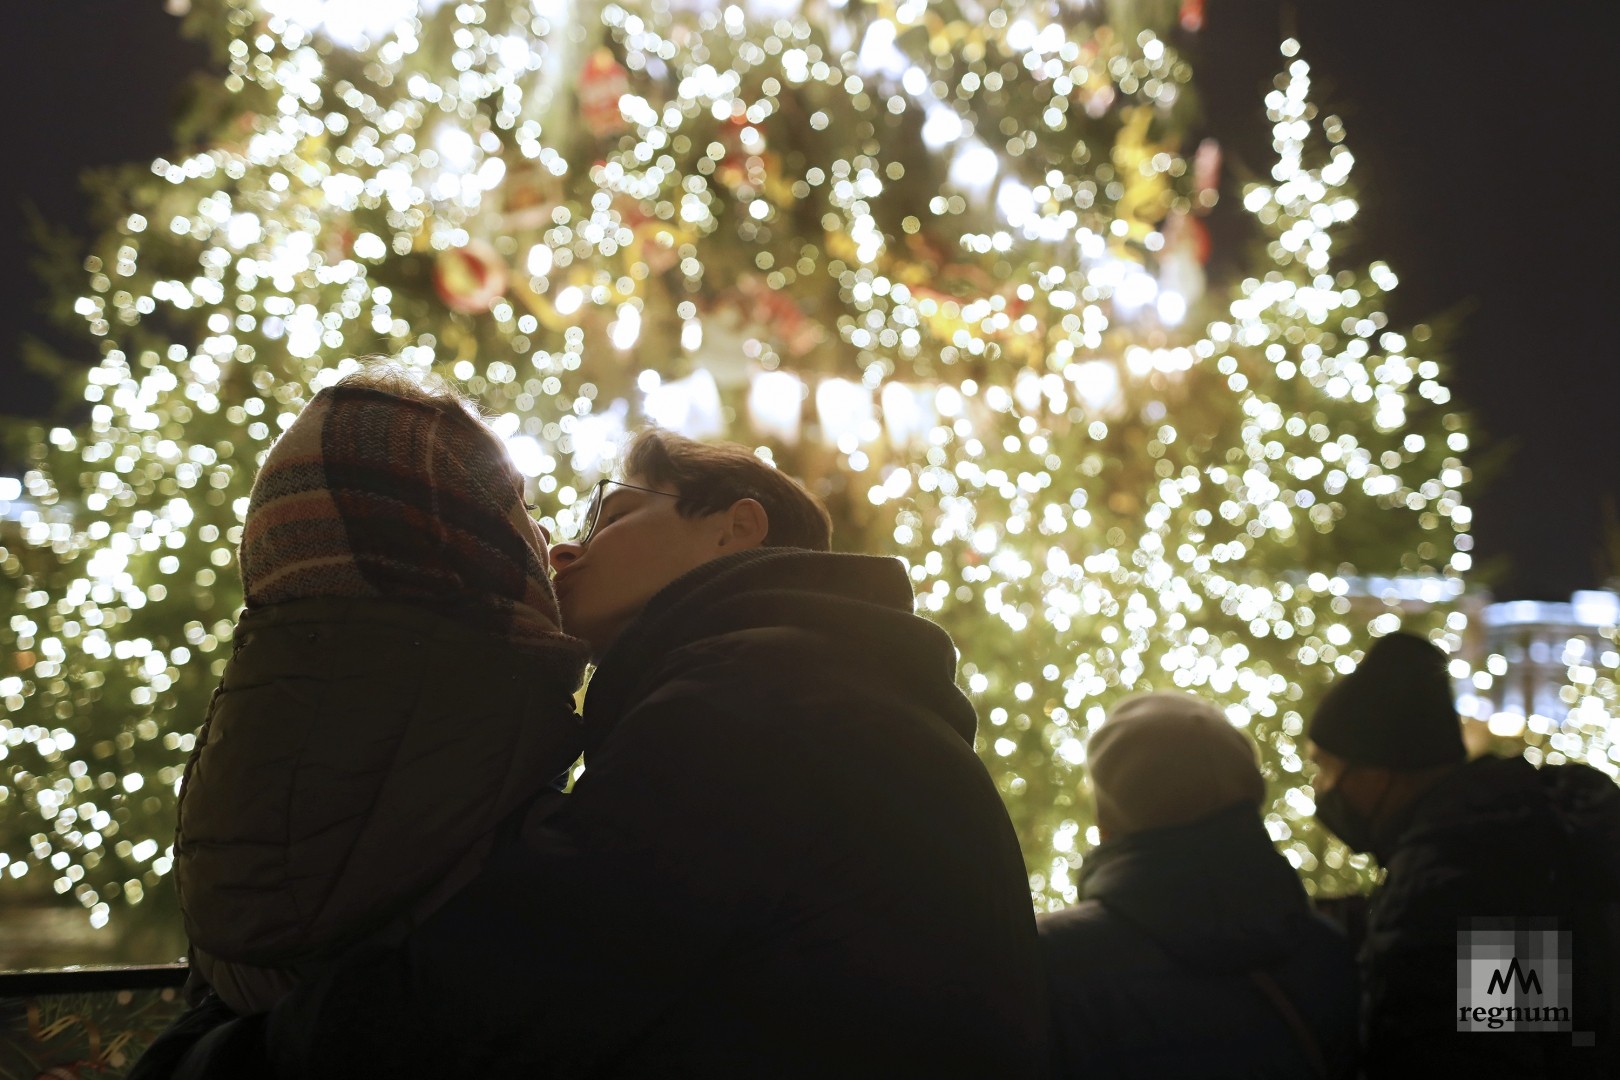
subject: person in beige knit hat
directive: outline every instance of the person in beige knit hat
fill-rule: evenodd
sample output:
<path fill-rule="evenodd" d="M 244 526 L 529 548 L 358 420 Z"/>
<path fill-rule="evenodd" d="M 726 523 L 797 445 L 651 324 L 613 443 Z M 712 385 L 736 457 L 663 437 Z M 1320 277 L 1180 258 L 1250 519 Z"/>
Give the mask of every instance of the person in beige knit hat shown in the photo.
<path fill-rule="evenodd" d="M 1105 838 L 1195 822 L 1214 812 L 1241 804 L 1257 808 L 1266 793 L 1253 742 L 1214 707 L 1193 695 L 1159 692 L 1132 697 L 1117 706 L 1088 743 L 1088 758 L 1096 804 L 1099 833 Z"/>
<path fill-rule="evenodd" d="M 1260 815 L 1267 791 L 1253 742 L 1213 705 L 1190 694 L 1158 691 L 1118 703 L 1087 743 L 1087 761 L 1101 843 L 1086 855 L 1079 878 L 1080 902 L 1039 919 L 1052 1011 L 1055 1076 L 1353 1076 L 1357 1029 L 1357 985 L 1352 950 L 1335 927 L 1313 914 L 1294 868 L 1276 850 Z"/>

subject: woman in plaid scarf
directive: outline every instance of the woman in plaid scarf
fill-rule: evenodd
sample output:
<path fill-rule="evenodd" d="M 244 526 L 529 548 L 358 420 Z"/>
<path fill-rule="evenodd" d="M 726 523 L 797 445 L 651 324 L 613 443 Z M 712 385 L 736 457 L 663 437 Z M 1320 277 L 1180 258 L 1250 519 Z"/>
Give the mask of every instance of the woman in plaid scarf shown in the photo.
<path fill-rule="evenodd" d="M 545 536 L 526 511 L 520 478 L 500 441 L 456 395 L 420 387 L 403 374 L 377 369 L 351 376 L 318 393 L 269 453 L 252 490 L 239 558 L 246 602 L 222 684 L 216 693 L 183 780 L 176 850 L 177 879 L 195 970 L 238 1015 L 265 1011 L 298 980 L 357 946 L 395 941 L 475 876 L 505 823 L 513 822 L 579 756 L 580 738 L 573 702 L 585 659 L 584 645 L 560 632 Z"/>

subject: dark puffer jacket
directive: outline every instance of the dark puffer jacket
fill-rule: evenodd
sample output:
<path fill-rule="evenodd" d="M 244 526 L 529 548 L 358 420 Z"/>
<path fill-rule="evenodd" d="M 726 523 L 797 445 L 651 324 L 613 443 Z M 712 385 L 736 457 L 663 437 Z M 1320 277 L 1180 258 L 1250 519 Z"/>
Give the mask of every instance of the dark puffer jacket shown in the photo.
<path fill-rule="evenodd" d="M 292 993 L 263 1025 L 220 1034 L 216 1074 L 271 1057 L 280 1076 L 1024 1077 L 1044 1072 L 1047 1015 L 1032 909 L 1017 840 L 994 785 L 973 751 L 975 711 L 954 685 L 955 652 L 946 634 L 913 614 L 910 581 L 898 560 L 775 549 L 741 553 L 711 562 L 664 589 L 603 659 L 587 696 L 588 768 L 561 810 L 502 853 L 401 948 L 354 963 Z"/>
<path fill-rule="evenodd" d="M 1308 1029 L 1330 1076 L 1353 1076 L 1357 1031 L 1357 982 L 1352 948 L 1338 929 L 1310 911 L 1305 892 L 1291 865 L 1275 850 L 1254 807 L 1238 806 L 1190 825 L 1142 832 L 1106 842 L 1087 858 L 1081 883 L 1081 903 L 1039 919 L 1052 1003 L 1055 1074 L 1060 1077 L 1290 1078 L 1315 1076 L 1311 1054 L 1285 1014 L 1249 974 L 1263 971 Z"/>
<path fill-rule="evenodd" d="M 1385 882 L 1373 896 L 1361 961 L 1364 977 L 1367 1075 L 1372 1078 L 1444 1075 L 1523 1078 L 1620 1076 L 1620 823 L 1620 787 L 1585 765 L 1549 766 L 1539 770 L 1521 758 L 1488 757 L 1461 766 L 1415 804 L 1390 857 Z M 1595 1046 L 1574 1047 L 1570 1033 L 1458 1033 L 1457 940 L 1460 919 L 1483 916 L 1555 917 L 1573 934 L 1573 1029 L 1595 1033 Z"/>
<path fill-rule="evenodd" d="M 176 877 L 195 966 L 226 1002 L 242 1014 L 266 1010 L 294 983 L 352 947 L 398 939 L 477 873 L 493 843 L 497 825 L 548 787 L 579 754 L 583 737 L 566 679 L 505 639 L 469 630 L 464 622 L 420 604 L 352 599 L 309 599 L 248 610 L 238 624 L 233 653 L 185 773 L 176 846 Z"/>

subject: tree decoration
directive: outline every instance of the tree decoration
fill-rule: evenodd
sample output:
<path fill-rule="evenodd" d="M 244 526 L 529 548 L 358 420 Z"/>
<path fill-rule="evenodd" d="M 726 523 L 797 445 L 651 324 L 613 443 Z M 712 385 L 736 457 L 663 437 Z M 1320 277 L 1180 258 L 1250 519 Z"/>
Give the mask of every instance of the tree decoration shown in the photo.
<path fill-rule="evenodd" d="M 464 246 L 440 252 L 435 260 L 434 286 L 439 296 L 451 311 L 461 314 L 479 315 L 488 312 L 496 301 L 506 292 L 509 278 L 507 266 L 493 246 L 485 240 L 474 240 Z"/>
<path fill-rule="evenodd" d="M 602 47 L 591 52 L 580 73 L 577 87 L 578 101 L 581 117 L 587 128 L 599 139 L 606 139 L 628 129 L 629 125 L 621 113 L 620 100 L 629 90 L 628 74 L 609 49 Z"/>
<path fill-rule="evenodd" d="M 1277 155 L 1241 193 L 1255 244 L 1236 279 L 1194 284 L 1205 254 L 1195 212 L 1214 201 L 1219 168 L 1183 143 L 1196 120 L 1191 67 L 1174 47 L 1176 5 L 1141 9 L 1161 24 L 1116 31 L 1090 5 L 1008 4 L 535 4 L 526 0 L 372 5 L 359 23 L 336 4 L 195 0 L 190 19 L 219 49 L 222 129 L 205 147 L 131 171 L 100 194 L 105 217 L 69 306 L 95 367 L 67 389 L 86 421 L 38 431 L 0 540 L 0 895 L 71 904 L 156 960 L 181 951 L 168 875 L 176 784 L 227 654 L 240 597 L 233 562 L 256 463 L 312 394 L 372 352 L 451 378 L 477 396 L 517 451 L 547 526 L 566 536 L 628 427 L 650 420 L 747 441 L 828 499 L 840 547 L 904 556 L 924 612 L 962 647 L 960 677 L 981 715 L 980 751 L 1019 831 L 1038 907 L 1071 902 L 1093 828 L 1084 796 L 1087 732 L 1126 693 L 1177 686 L 1207 696 L 1256 737 L 1269 787 L 1265 825 L 1314 892 L 1361 888 L 1370 871 L 1315 827 L 1303 721 L 1327 681 L 1354 666 L 1371 638 L 1404 624 L 1459 652 L 1468 617 L 1454 606 L 1471 563 L 1467 419 L 1454 409 L 1426 328 L 1396 326 L 1386 312 L 1392 269 L 1349 259 L 1336 239 L 1357 212 L 1343 124 L 1311 105 L 1309 72 L 1292 41 L 1264 104 Z M 1612 700 L 1595 689 L 1558 752 L 1610 768 Z"/>

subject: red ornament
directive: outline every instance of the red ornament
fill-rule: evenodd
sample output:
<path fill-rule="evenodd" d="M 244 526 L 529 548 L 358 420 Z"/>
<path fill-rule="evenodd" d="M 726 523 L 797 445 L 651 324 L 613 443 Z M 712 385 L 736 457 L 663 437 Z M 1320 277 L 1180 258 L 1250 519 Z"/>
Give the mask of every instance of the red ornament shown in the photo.
<path fill-rule="evenodd" d="M 1212 253 L 1212 241 L 1208 228 L 1200 218 L 1185 213 L 1174 213 L 1167 221 L 1164 228 L 1165 245 L 1164 250 L 1167 256 L 1179 254 L 1195 258 L 1199 265 L 1206 265 Z"/>
<path fill-rule="evenodd" d="M 1200 143 L 1195 153 L 1193 167 L 1193 185 L 1195 193 L 1200 194 L 1218 189 L 1222 164 L 1222 152 L 1219 142 L 1212 138 L 1205 138 Z"/>
<path fill-rule="evenodd" d="M 1210 234 L 1201 219 L 1186 213 L 1173 213 L 1164 226 L 1164 245 L 1158 260 L 1161 289 L 1178 293 L 1190 308 L 1204 295 L 1207 284 L 1204 268 L 1211 255 Z"/>
<path fill-rule="evenodd" d="M 744 274 L 738 278 L 738 298 L 745 315 L 757 326 L 764 328 L 794 357 L 801 358 L 814 349 L 822 340 L 822 330 L 786 292 L 772 289 L 753 274 Z"/>
<path fill-rule="evenodd" d="M 1180 24 L 1183 29 L 1193 33 L 1202 29 L 1205 21 L 1205 0 L 1183 0 L 1180 12 Z"/>
<path fill-rule="evenodd" d="M 620 109 L 619 101 L 629 90 L 628 74 L 607 47 L 601 47 L 594 51 L 586 61 L 580 74 L 577 92 L 581 115 L 588 129 L 599 138 L 607 138 L 625 131 L 629 127 Z"/>
<path fill-rule="evenodd" d="M 437 258 L 434 273 L 434 285 L 440 297 L 452 311 L 463 314 L 485 314 L 505 292 L 508 282 L 508 270 L 504 261 L 490 244 L 481 240 L 473 240 L 464 247 L 441 252 Z"/>
<path fill-rule="evenodd" d="M 323 251 L 329 262 L 335 263 L 354 254 L 354 242 L 358 235 L 349 223 L 325 229 L 323 236 Z"/>
<path fill-rule="evenodd" d="M 536 230 L 546 227 L 550 222 L 553 209 L 563 200 L 563 180 L 535 161 L 519 158 L 507 168 L 505 180 L 501 186 L 504 196 L 502 230 L 507 234 Z"/>

